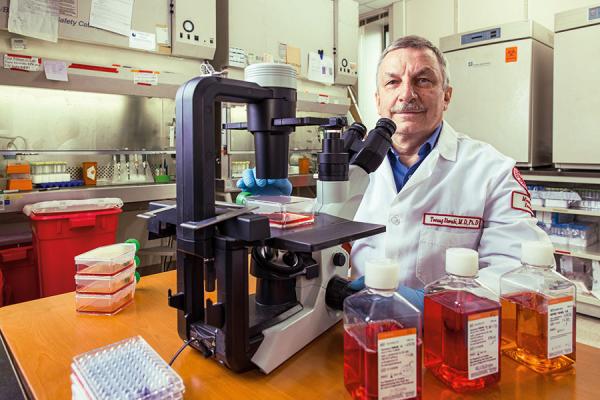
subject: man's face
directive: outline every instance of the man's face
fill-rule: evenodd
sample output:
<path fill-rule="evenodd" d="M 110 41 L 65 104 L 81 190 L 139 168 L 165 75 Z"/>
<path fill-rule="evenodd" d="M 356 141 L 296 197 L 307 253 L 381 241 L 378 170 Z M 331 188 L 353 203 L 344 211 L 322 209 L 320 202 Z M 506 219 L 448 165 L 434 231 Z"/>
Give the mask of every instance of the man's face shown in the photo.
<path fill-rule="evenodd" d="M 452 92 L 452 87 L 443 88 L 443 77 L 441 68 L 434 53 L 429 49 L 421 49 L 405 48 L 392 51 L 383 59 L 378 70 L 376 100 L 379 115 L 393 120 L 397 126 L 396 134 L 414 136 L 426 138 L 441 122 L 443 115 L 449 104 Z"/>

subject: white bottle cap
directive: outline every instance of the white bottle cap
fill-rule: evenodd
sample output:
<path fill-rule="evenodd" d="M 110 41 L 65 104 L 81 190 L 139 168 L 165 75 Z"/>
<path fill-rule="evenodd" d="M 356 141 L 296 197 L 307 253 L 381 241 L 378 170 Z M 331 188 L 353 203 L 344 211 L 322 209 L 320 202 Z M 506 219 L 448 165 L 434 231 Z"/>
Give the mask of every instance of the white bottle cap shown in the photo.
<path fill-rule="evenodd" d="M 379 259 L 377 260 L 368 260 L 365 264 L 365 286 L 378 289 L 396 289 L 398 286 L 400 278 L 400 265 L 390 259 Z"/>
<path fill-rule="evenodd" d="M 528 241 L 522 243 L 522 250 L 521 259 L 522 263 L 537 266 L 551 266 L 555 264 L 554 255 L 554 247 L 550 242 L 542 241 Z"/>
<path fill-rule="evenodd" d="M 474 250 L 466 248 L 450 248 L 446 250 L 446 265 L 445 263 L 446 272 L 453 275 L 468 277 L 476 277 L 479 267 L 479 260 L 478 253 Z"/>

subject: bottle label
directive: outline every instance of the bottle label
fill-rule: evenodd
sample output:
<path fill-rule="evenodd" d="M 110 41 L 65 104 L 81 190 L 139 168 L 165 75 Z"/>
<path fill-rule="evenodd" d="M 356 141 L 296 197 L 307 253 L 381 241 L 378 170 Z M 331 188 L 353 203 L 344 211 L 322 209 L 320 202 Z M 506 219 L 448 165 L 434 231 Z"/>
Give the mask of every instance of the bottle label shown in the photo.
<path fill-rule="evenodd" d="M 417 339 L 416 328 L 403 329 L 384 332 L 379 332 L 378 337 L 378 399 L 405 399 L 412 398 L 417 396 Z"/>
<path fill-rule="evenodd" d="M 468 315 L 468 379 L 475 379 L 492 374 L 497 373 L 499 369 L 499 310 L 495 310 L 486 312 Z"/>
<path fill-rule="evenodd" d="M 573 352 L 573 331 L 574 303 L 572 295 L 549 300 L 548 305 L 548 358 L 552 358 L 571 353 Z"/>

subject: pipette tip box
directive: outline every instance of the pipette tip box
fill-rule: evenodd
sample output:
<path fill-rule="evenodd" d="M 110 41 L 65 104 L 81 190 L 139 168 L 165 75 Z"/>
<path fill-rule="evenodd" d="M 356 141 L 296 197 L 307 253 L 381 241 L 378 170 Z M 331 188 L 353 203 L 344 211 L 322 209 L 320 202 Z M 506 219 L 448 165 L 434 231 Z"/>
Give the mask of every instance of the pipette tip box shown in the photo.
<path fill-rule="evenodd" d="M 71 377 L 72 399 L 82 400 L 109 399 L 141 399 L 145 400 L 174 399 L 182 399 L 185 388 L 181 378 L 156 352 L 141 336 L 135 336 L 79 355 L 74 357 L 71 366 Z"/>

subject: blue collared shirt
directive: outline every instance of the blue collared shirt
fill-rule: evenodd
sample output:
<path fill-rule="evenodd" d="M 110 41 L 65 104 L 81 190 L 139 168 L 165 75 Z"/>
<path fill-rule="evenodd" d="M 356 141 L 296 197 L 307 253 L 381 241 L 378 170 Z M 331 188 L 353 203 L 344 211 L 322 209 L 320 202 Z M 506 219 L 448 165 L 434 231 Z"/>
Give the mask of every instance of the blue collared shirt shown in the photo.
<path fill-rule="evenodd" d="M 432 150 L 436 146 L 443 124 L 440 124 L 429 138 L 419 149 L 418 153 L 419 159 L 415 164 L 409 167 L 405 166 L 399 159 L 397 154 L 393 147 L 388 151 L 388 157 L 392 170 L 396 186 L 399 193 L 422 162 Z"/>

